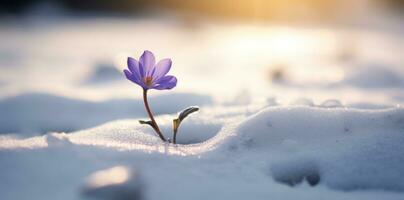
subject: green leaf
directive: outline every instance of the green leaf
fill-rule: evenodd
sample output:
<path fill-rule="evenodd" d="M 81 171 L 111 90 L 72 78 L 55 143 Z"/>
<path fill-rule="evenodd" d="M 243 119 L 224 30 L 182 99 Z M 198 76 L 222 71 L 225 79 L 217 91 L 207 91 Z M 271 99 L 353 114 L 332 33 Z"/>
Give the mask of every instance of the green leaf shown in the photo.
<path fill-rule="evenodd" d="M 139 120 L 139 123 L 142 124 L 147 124 L 153 127 L 154 127 L 152 121 L 149 121 Z"/>
<path fill-rule="evenodd" d="M 199 107 L 195 106 L 190 106 L 192 107 L 189 107 L 180 112 L 179 116 L 178 117 L 178 118 L 180 122 L 185 119 L 188 115 L 199 110 Z"/>
<path fill-rule="evenodd" d="M 176 138 L 178 130 L 179 127 L 181 123 L 186 117 L 192 113 L 193 113 L 199 110 L 199 107 L 195 106 L 190 106 L 192 107 L 189 107 L 180 112 L 178 118 L 173 120 L 173 143 L 176 144 Z"/>

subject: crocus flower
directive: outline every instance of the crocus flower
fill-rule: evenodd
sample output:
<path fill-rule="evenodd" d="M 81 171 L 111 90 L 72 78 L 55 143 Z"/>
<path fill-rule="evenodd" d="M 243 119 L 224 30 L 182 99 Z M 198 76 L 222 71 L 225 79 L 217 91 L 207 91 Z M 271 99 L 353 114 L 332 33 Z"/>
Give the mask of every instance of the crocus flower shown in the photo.
<path fill-rule="evenodd" d="M 124 72 L 127 79 L 141 86 L 144 90 L 153 89 L 162 90 L 171 89 L 175 87 L 177 83 L 176 77 L 167 74 L 171 67 L 172 63 L 171 59 L 166 59 L 160 60 L 156 65 L 155 61 L 155 57 L 152 52 L 146 50 L 140 57 L 139 61 L 131 57 L 128 57 L 127 64 L 129 70 L 125 69 Z"/>
<path fill-rule="evenodd" d="M 140 57 L 139 61 L 133 58 L 129 57 L 127 61 L 129 71 L 125 68 L 124 73 L 127 79 L 135 83 L 143 88 L 143 98 L 146 111 L 150 119 L 149 121 L 139 120 L 140 124 L 146 124 L 151 126 L 162 141 L 167 142 L 165 141 L 172 142 L 166 139 L 162 133 L 155 119 L 151 110 L 148 102 L 147 93 L 149 89 L 155 89 L 160 90 L 171 89 L 175 87 L 177 83 L 176 77 L 167 74 L 171 67 L 172 63 L 171 59 L 164 59 L 155 64 L 155 58 L 152 52 L 146 50 Z M 190 114 L 199 110 L 199 108 L 195 107 L 191 107 L 181 112 L 178 118 L 173 120 L 173 143 L 176 144 L 176 137 L 178 130 L 178 128 L 182 120 Z"/>

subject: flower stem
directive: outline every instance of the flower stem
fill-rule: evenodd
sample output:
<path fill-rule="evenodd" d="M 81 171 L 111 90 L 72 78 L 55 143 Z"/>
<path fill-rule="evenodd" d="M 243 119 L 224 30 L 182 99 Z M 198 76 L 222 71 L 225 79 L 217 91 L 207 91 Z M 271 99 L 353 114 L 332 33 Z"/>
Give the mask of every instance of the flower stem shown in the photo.
<path fill-rule="evenodd" d="M 147 90 L 145 89 L 143 89 L 143 98 L 145 107 L 150 119 L 151 119 L 153 126 L 152 126 L 155 131 L 161 139 L 161 140 L 166 141 L 165 137 L 164 137 L 159 128 L 154 118 L 149 106 L 147 96 Z"/>

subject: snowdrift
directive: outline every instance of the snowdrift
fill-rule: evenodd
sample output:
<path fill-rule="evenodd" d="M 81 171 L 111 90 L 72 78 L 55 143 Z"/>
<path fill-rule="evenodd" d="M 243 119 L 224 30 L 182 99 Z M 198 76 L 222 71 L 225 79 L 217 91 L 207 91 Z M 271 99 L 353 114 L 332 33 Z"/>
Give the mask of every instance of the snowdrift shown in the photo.
<path fill-rule="evenodd" d="M 22 139 L 11 135 L 3 135 L 0 139 L 0 154 L 2 177 L 3 198 L 24 199 L 26 194 L 42 199 L 78 199 L 101 196 L 106 199 L 126 199 L 125 194 L 143 193 L 134 195 L 140 198 L 158 199 L 163 196 L 167 199 L 183 198 L 202 199 L 211 197 L 212 192 L 216 194 L 215 199 L 231 198 L 237 195 L 240 199 L 249 198 L 257 199 L 268 198 L 300 199 L 320 198 L 335 199 L 401 199 L 404 189 L 404 153 L 404 109 L 400 108 L 377 110 L 364 110 L 341 108 L 326 108 L 303 106 L 268 107 L 251 116 L 229 115 L 220 118 L 207 112 L 191 116 L 185 128 L 179 133 L 179 137 L 185 145 L 173 145 L 162 143 L 149 128 L 137 124 L 136 120 L 123 120 L 111 122 L 98 127 L 69 134 L 55 133 Z M 97 170 L 107 173 L 118 169 L 136 173 L 118 184 L 100 186 L 88 185 L 87 176 L 94 177 Z M 171 126 L 168 119 L 174 116 L 164 115 L 156 119 L 162 122 L 163 132 L 168 133 Z M 60 183 L 59 179 L 63 179 L 63 186 L 53 184 Z M 147 188 L 140 191 L 138 187 Z M 45 198 L 42 192 L 47 191 Z M 338 191 L 352 191 L 347 193 Z"/>

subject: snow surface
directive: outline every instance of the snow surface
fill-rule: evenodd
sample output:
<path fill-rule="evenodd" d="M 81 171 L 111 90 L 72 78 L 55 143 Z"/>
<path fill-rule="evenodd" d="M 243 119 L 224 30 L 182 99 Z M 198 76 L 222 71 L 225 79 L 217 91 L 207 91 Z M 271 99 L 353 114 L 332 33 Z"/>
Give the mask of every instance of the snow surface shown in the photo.
<path fill-rule="evenodd" d="M 72 131 L 84 128 L 88 128 L 115 119 L 135 117 L 146 117 L 142 99 L 134 99 L 126 98 L 101 101 L 93 101 L 63 97 L 44 93 L 30 93 L 1 99 L 0 100 L 0 109 L 3 113 L 0 117 L 0 133 L 20 132 L 33 133 L 55 131 Z M 175 93 L 177 94 L 155 96 L 150 98 L 150 102 L 156 111 L 155 114 L 168 113 L 175 113 L 184 108 L 190 105 L 207 105 L 212 103 L 211 97 L 205 95 L 201 95 L 185 93 Z M 177 99 L 185 99 L 178 103 Z M 76 117 L 80 114 L 80 118 Z"/>
<path fill-rule="evenodd" d="M 404 51 L 402 32 L 395 29 L 352 29 L 348 27 L 292 27 L 267 24 L 257 25 L 228 24 L 182 21 L 176 18 L 152 19 L 132 18 L 55 18 L 44 20 L 31 17 L 1 24 L 0 37 L 0 133 L 0 199 L 15 200 L 38 199 L 44 200 L 125 199 L 316 199 L 338 200 L 377 199 L 400 200 L 404 199 L 404 76 L 402 55 Z M 139 88 L 119 76 L 127 55 L 139 55 L 143 49 L 151 49 L 160 58 L 171 57 L 174 64 L 171 73 L 179 78 L 178 86 L 172 91 L 151 91 L 150 103 L 163 132 L 171 138 L 172 119 L 177 116 L 176 112 L 193 105 L 200 106 L 200 111 L 185 119 L 178 132 L 178 145 L 163 143 L 148 126 L 140 125 L 137 121 L 146 117 Z"/>
<path fill-rule="evenodd" d="M 171 145 L 163 143 L 147 128 L 129 120 L 114 121 L 95 128 L 67 134 L 55 133 L 23 139 L 15 137 L 2 137 L 0 141 L 2 166 L 2 196 L 6 199 L 26 199 L 35 195 L 44 199 L 72 199 L 103 194 L 108 199 L 125 199 L 125 194 L 140 193 L 132 196 L 143 195 L 151 199 L 157 199 L 163 196 L 168 199 L 182 198 L 202 199 L 209 198 L 213 193 L 217 199 L 234 197 L 259 199 L 283 197 L 289 199 L 297 198 L 310 199 L 338 199 L 375 198 L 400 199 L 404 190 L 403 178 L 404 172 L 404 146 L 404 109 L 398 108 L 379 110 L 362 110 L 339 108 L 325 108 L 297 106 L 269 107 L 249 117 L 228 117 L 229 123 L 206 121 L 206 114 L 210 120 L 216 117 L 206 113 L 195 114 L 188 124 L 194 129 L 184 129 L 179 138 L 183 142 L 188 140 L 187 135 L 217 134 L 204 142 L 186 145 Z M 136 172 L 137 176 L 130 175 L 122 182 L 108 184 L 97 187 L 87 183 L 84 177 L 89 176 L 93 171 L 122 166 Z M 319 183 L 311 187 L 305 180 L 314 175 L 318 177 Z M 169 116 L 161 116 L 156 120 L 163 121 Z M 163 123 L 163 131 L 171 125 Z M 112 182 L 119 175 L 111 175 Z M 18 192 L 22 187 L 25 192 Z M 141 191 L 138 187 L 146 188 Z"/>

